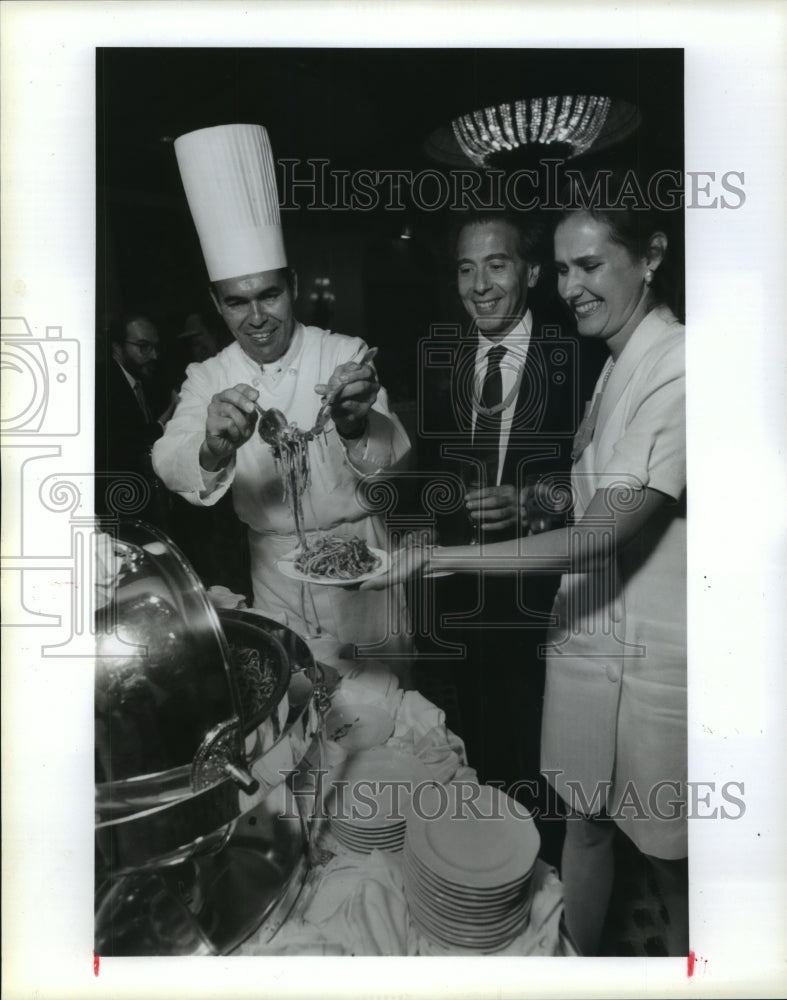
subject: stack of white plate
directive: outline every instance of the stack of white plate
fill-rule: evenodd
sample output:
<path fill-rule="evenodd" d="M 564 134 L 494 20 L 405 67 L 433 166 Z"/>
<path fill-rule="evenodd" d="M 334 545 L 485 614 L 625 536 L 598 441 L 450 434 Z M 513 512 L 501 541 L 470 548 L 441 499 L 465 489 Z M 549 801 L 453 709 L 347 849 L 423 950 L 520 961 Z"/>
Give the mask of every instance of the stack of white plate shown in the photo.
<path fill-rule="evenodd" d="M 458 784 L 426 789 L 414 799 L 408 816 L 403 862 L 405 892 L 411 916 L 418 929 L 438 945 L 487 952 L 499 951 L 525 930 L 530 913 L 532 877 L 540 844 L 539 835 L 526 809 L 491 786 L 480 786 L 480 794 L 473 798 L 479 786 Z"/>
<path fill-rule="evenodd" d="M 374 748 L 353 755 L 331 773 L 332 790 L 326 804 L 332 830 L 338 841 L 354 851 L 369 854 L 372 850 L 401 851 L 404 843 L 407 814 L 414 791 L 420 786 L 430 786 L 434 780 L 425 764 L 413 755 L 390 748 Z"/>

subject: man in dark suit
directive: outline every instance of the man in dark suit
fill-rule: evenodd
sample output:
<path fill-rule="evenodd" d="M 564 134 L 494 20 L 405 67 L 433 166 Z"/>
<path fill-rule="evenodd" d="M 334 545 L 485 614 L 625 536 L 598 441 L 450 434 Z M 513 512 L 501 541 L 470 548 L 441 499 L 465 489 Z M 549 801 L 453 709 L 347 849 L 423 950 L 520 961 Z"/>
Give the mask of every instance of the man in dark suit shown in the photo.
<path fill-rule="evenodd" d="M 464 486 L 464 503 L 450 514 L 436 517 L 439 540 L 444 544 L 502 540 L 558 526 L 566 520 L 571 441 L 578 422 L 582 390 L 576 340 L 563 337 L 559 323 L 549 323 L 530 308 L 529 295 L 540 279 L 546 233 L 544 224 L 532 214 L 474 213 L 462 220 L 456 242 L 457 290 L 472 323 L 470 336 L 435 346 L 441 363 L 432 370 L 427 360 L 422 376 L 422 405 L 429 436 L 420 443 L 421 470 L 460 478 Z M 430 656 L 440 655 L 448 643 L 465 647 L 452 661 L 461 725 L 470 763 L 484 782 L 499 782 L 529 808 L 542 814 L 548 810 L 547 787 L 538 770 L 544 666 L 540 653 L 559 577 L 458 575 L 433 582 Z M 546 477 L 553 500 L 534 517 L 532 506 L 521 503 L 535 477 Z M 557 862 L 562 834 L 559 821 L 539 822 L 547 859 Z"/>
<path fill-rule="evenodd" d="M 96 469 L 100 476 L 97 481 L 96 508 L 99 514 L 117 513 L 118 493 L 113 504 L 112 492 L 122 486 L 125 475 L 130 494 L 139 494 L 140 504 L 134 515 L 165 530 L 169 529 L 169 499 L 166 489 L 153 472 L 150 455 L 154 441 L 161 436 L 177 402 L 176 395 L 163 386 L 159 379 L 159 334 L 153 323 L 144 315 L 130 315 L 112 325 L 109 332 L 111 358 L 97 370 L 96 391 Z M 121 503 L 127 503 L 128 497 L 121 497 Z"/>

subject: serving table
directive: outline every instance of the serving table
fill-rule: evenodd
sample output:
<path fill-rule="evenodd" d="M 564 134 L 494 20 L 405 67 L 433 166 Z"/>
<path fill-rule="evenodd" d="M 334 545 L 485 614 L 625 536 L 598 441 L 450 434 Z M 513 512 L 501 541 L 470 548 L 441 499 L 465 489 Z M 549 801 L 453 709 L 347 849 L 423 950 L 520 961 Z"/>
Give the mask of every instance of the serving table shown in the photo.
<path fill-rule="evenodd" d="M 309 869 L 300 892 L 286 918 L 271 937 L 271 928 L 265 924 L 232 953 L 242 955 L 366 955 L 395 956 L 480 954 L 473 951 L 439 945 L 420 932 L 410 917 L 404 886 L 401 854 L 374 849 L 368 854 L 352 851 L 334 836 L 326 818 L 315 821 L 311 856 L 318 859 Z M 331 664 L 341 677 L 332 695 L 332 707 L 346 710 L 337 716 L 356 722 L 356 734 L 349 725 L 333 731 L 336 739 L 327 743 L 324 762 L 327 772 L 322 783 L 322 801 L 330 794 L 332 776 L 341 773 L 341 766 L 360 731 L 366 746 L 378 733 L 386 750 L 415 754 L 429 770 L 432 778 L 442 783 L 477 781 L 476 773 L 468 766 L 462 741 L 446 727 L 444 713 L 416 691 L 402 690 L 395 674 L 384 662 L 342 660 L 334 657 Z M 555 870 L 538 859 L 534 873 L 532 907 L 527 928 L 496 955 L 527 956 L 577 955 L 562 925 L 563 891 Z M 380 728 L 380 718 L 393 719 L 393 732 L 384 739 L 391 726 Z M 322 663 L 329 658 L 324 648 L 313 650 Z M 313 767 L 318 766 L 316 753 L 312 758 Z"/>

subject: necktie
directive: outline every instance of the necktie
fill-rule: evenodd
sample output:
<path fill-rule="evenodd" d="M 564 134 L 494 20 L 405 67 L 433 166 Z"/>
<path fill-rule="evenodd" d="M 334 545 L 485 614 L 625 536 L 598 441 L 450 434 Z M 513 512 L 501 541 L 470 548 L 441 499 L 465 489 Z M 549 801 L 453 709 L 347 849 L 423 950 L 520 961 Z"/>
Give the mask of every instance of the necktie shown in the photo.
<path fill-rule="evenodd" d="M 502 382 L 501 363 L 506 351 L 505 347 L 498 345 L 490 350 L 487 356 L 487 367 L 480 400 L 480 405 L 477 409 L 473 441 L 475 453 L 482 459 L 486 472 L 486 485 L 496 485 L 499 460 L 499 447 L 502 416 Z"/>
<path fill-rule="evenodd" d="M 145 419 L 148 423 L 152 423 L 152 415 L 148 405 L 142 384 L 138 379 L 134 386 L 134 392 Z"/>

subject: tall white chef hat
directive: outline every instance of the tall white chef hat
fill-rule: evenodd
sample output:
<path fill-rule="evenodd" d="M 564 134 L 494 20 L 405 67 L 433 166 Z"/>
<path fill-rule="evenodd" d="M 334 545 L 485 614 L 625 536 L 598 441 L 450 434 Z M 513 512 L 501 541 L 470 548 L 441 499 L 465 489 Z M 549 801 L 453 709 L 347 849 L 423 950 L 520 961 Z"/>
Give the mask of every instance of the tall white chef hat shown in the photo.
<path fill-rule="evenodd" d="M 234 124 L 202 129 L 180 136 L 174 143 L 177 160 L 186 195 L 201 245 L 210 280 L 214 281 L 285 267 L 287 263 L 281 227 L 274 163 L 267 131 L 260 125 Z"/>

